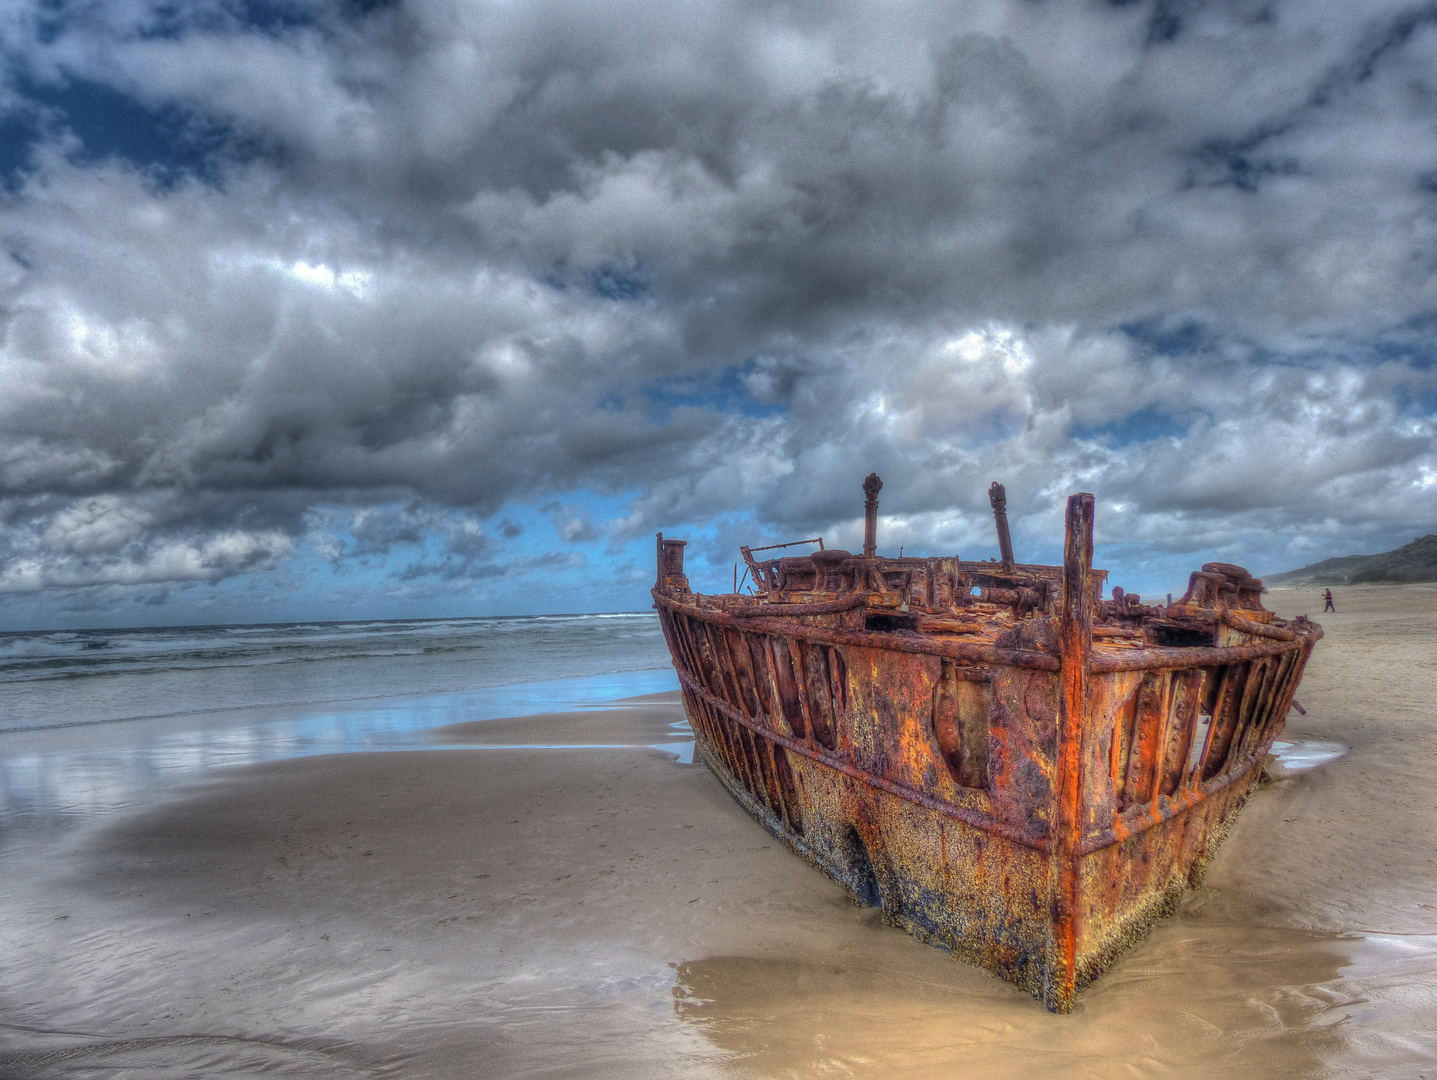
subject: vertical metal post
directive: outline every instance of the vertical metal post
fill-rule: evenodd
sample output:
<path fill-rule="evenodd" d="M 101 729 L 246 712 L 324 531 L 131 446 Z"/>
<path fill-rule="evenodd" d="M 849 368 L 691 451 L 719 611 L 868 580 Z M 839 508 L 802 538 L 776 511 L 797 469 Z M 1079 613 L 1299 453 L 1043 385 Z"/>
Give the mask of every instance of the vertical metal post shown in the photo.
<path fill-rule="evenodd" d="M 1068 1012 L 1075 992 L 1079 874 L 1078 851 L 1082 827 L 1082 745 L 1086 713 L 1092 645 L 1093 598 L 1090 586 L 1093 554 L 1094 495 L 1081 493 L 1069 497 L 1066 510 L 1062 602 L 1059 624 L 1060 673 L 1053 854 L 1055 900 L 1054 954 L 1046 1003 L 1053 1011 Z"/>
<path fill-rule="evenodd" d="M 873 558 L 876 553 L 876 535 L 878 502 L 876 498 L 882 487 L 882 482 L 876 473 L 870 473 L 863 483 L 862 487 L 866 497 L 865 504 L 865 534 L 863 552 L 864 558 Z"/>
<path fill-rule="evenodd" d="M 1002 565 L 1005 570 L 1011 570 L 1015 563 L 1006 511 L 1006 495 L 1004 486 L 996 481 L 991 484 L 989 491 L 990 503 L 994 515 Z"/>
<path fill-rule="evenodd" d="M 659 566 L 658 587 L 667 590 L 689 591 L 689 584 L 684 572 L 684 551 L 687 541 L 681 540 L 665 540 L 660 533 L 657 540 Z"/>

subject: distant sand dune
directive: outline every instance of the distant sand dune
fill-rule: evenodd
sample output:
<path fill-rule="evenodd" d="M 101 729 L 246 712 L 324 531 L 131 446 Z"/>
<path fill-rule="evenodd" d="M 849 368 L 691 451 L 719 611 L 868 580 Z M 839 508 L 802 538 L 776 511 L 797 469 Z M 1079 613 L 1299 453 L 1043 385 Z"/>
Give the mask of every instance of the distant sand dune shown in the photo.
<path fill-rule="evenodd" d="M 1355 584 L 1381 582 L 1437 582 L 1437 535 L 1429 534 L 1395 550 L 1372 555 L 1339 557 L 1322 561 L 1296 570 L 1265 576 L 1263 580 L 1269 585 L 1309 583 L 1322 584 Z"/>

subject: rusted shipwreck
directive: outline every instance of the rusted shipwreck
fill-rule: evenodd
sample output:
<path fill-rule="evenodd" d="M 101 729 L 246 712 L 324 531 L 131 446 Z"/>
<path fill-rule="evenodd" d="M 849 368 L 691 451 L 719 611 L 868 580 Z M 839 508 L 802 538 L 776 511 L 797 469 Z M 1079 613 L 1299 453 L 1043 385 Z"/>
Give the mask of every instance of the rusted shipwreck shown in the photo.
<path fill-rule="evenodd" d="M 684 573 L 684 541 L 658 537 L 658 578 L 653 593 L 701 755 L 740 804 L 768 830 L 898 927 L 1008 979 L 1060 1013 L 1199 878 L 1281 727 L 1321 627 L 1303 617 L 1284 622 L 1261 606 L 1262 584 L 1240 567 L 1212 562 L 1193 574 L 1187 594 L 1174 603 L 1147 606 L 1118 587 L 1102 600 L 1106 571 L 1092 569 L 1093 495 L 1068 499 L 1063 566 L 1015 563 L 1000 484 L 991 489 L 1002 561 L 879 557 L 875 546 L 879 478 L 866 479 L 866 528 L 863 554 L 821 548 L 805 556 L 760 559 L 742 548 L 752 591 L 711 596 L 692 593 Z"/>

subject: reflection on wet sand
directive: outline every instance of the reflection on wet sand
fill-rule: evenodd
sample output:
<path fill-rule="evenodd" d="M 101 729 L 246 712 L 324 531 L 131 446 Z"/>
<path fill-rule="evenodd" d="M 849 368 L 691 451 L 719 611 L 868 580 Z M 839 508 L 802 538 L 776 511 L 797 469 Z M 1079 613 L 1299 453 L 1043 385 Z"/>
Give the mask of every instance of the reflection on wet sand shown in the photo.
<path fill-rule="evenodd" d="M 671 669 L 661 669 L 483 688 L 459 693 L 423 694 L 296 707 L 267 707 L 54 728 L 0 732 L 0 839 L 16 828 L 45 831 L 76 828 L 101 818 L 142 807 L 164 793 L 200 781 L 226 768 L 321 754 L 439 748 L 431 732 L 488 723 L 491 719 L 579 706 L 594 710 L 625 694 L 645 694 L 675 682 Z M 684 747 L 668 746 L 668 751 L 683 757 Z M 593 719 L 593 712 L 573 713 Z"/>
<path fill-rule="evenodd" d="M 1324 767 L 1339 759 L 1347 753 L 1348 747 L 1342 742 L 1304 737 L 1289 733 L 1274 742 L 1265 769 L 1269 776 L 1276 779 L 1282 779 L 1298 776 Z"/>
<path fill-rule="evenodd" d="M 1052 1017 L 1017 1000 L 994 979 L 989 993 L 975 993 L 970 979 L 915 979 L 901 967 L 858 967 L 831 956 L 827 961 L 729 956 L 679 963 L 673 990 L 675 1012 L 729 1054 L 734 1068 L 764 1076 L 803 1077 L 864 1072 L 885 1076 L 927 1076 L 960 1063 L 985 1075 L 1041 1076 L 1052 1075 L 1123 1076 L 1142 1074 L 1196 1075 L 1213 1069 L 1229 1076 L 1265 1077 L 1307 1075 L 1337 1055 L 1341 1024 L 1355 1000 L 1336 986 L 1340 970 L 1350 959 L 1351 943 L 1330 935 L 1220 923 L 1198 917 L 1178 917 L 1109 974 L 1069 1018 Z"/>

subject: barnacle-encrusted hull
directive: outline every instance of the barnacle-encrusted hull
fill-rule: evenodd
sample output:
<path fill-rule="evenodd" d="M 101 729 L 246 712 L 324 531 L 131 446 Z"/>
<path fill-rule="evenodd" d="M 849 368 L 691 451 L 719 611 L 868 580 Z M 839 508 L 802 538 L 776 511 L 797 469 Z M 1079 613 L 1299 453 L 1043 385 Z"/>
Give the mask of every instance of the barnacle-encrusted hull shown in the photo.
<path fill-rule="evenodd" d="M 657 606 L 702 757 L 743 807 L 776 836 L 901 928 L 1008 979 L 1059 1012 L 1194 883 L 1243 799 L 1282 724 L 1320 628 L 1304 619 L 1285 624 L 1260 607 L 1261 584 L 1237 567 L 1209 563 L 1180 602 L 1150 609 L 1114 589 L 1114 600 L 1100 601 L 1104 572 L 1091 570 L 1092 497 L 1070 499 L 1065 565 L 1056 567 L 816 553 L 812 558 L 753 563 L 759 595 L 697 596 L 682 573 L 682 541 L 660 541 Z"/>

